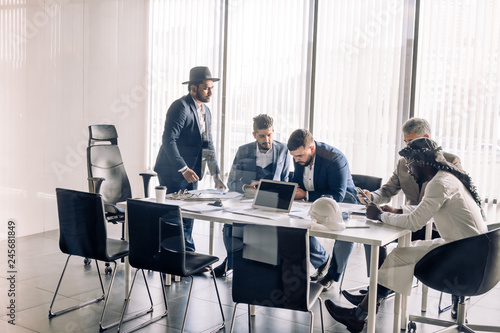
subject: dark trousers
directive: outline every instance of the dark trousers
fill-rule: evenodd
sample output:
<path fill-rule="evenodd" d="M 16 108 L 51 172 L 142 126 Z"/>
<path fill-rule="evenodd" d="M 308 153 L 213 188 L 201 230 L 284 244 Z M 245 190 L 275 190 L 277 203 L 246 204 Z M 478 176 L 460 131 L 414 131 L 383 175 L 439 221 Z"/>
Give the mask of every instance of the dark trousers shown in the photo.
<path fill-rule="evenodd" d="M 159 184 L 167 187 L 167 193 L 172 193 L 187 189 L 188 190 L 195 190 L 198 186 L 198 182 L 192 183 L 188 183 L 183 177 L 180 182 L 172 181 L 173 177 L 169 177 L 165 178 L 158 174 Z M 192 236 L 192 232 L 194 223 L 194 219 L 188 218 L 183 218 L 183 226 L 185 242 L 185 247 L 186 251 L 195 252 L 195 246 L 194 241 Z"/>

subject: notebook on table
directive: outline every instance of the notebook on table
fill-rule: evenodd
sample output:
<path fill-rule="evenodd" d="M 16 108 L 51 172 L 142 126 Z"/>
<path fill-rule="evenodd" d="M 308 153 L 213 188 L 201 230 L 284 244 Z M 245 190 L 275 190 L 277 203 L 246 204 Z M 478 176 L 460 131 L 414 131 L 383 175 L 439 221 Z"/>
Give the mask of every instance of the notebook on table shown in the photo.
<path fill-rule="evenodd" d="M 277 219 L 287 217 L 291 209 L 298 184 L 294 183 L 263 179 L 259 183 L 259 184 L 253 200 L 251 208 L 243 208 L 239 207 L 231 210 L 230 211 L 234 213 L 269 219 Z"/>

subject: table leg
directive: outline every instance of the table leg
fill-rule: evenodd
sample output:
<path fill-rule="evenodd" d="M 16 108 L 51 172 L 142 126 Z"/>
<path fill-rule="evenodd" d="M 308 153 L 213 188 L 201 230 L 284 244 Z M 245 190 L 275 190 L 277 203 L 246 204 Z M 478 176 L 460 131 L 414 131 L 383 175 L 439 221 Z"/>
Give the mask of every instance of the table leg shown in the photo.
<path fill-rule="evenodd" d="M 172 283 L 171 274 L 165 274 L 165 285 L 167 286 L 171 286 Z"/>
<path fill-rule="evenodd" d="M 214 221 L 210 221 L 209 239 L 209 255 L 213 255 L 214 251 Z"/>
<path fill-rule="evenodd" d="M 393 333 L 397 333 L 400 331 L 401 315 L 400 311 L 401 307 L 401 294 L 397 293 L 395 293 L 394 298 L 394 310 L 393 329 Z"/>
<path fill-rule="evenodd" d="M 405 295 L 401 295 L 401 326 L 399 326 L 403 329 L 406 329 L 407 323 L 407 296 Z M 398 242 L 398 246 L 402 246 L 406 247 L 410 246 L 411 238 L 411 234 L 409 233 L 403 237 L 403 242 Z"/>
<path fill-rule="evenodd" d="M 406 321 L 402 318 L 407 314 L 402 314 L 401 312 L 403 300 L 404 297 L 401 294 L 395 293 L 394 300 L 394 312 L 393 329 L 393 333 L 397 333 L 400 331 L 402 323 L 404 326 Z M 406 239 L 407 235 L 400 237 L 398 240 L 398 247 L 402 247 L 406 246 Z"/>
<path fill-rule="evenodd" d="M 370 280 L 369 293 L 368 316 L 368 322 L 367 333 L 375 333 L 376 315 L 377 293 L 378 275 L 378 271 L 379 253 L 380 247 L 371 245 L 370 270 Z"/>
<path fill-rule="evenodd" d="M 124 259 L 124 283 L 125 291 L 124 289 L 125 295 L 125 299 L 127 296 L 129 291 L 130 283 L 130 268 L 129 259 L 127 255 Z M 128 225 L 128 214 L 127 210 L 125 210 L 124 231 L 124 237 L 127 242 L 129 240 Z"/>
<path fill-rule="evenodd" d="M 426 285 L 422 284 L 422 292 L 421 311 L 426 313 L 427 307 L 428 292 L 428 288 Z M 431 240 L 432 238 L 432 222 L 428 222 L 426 225 L 425 230 L 425 240 Z"/>

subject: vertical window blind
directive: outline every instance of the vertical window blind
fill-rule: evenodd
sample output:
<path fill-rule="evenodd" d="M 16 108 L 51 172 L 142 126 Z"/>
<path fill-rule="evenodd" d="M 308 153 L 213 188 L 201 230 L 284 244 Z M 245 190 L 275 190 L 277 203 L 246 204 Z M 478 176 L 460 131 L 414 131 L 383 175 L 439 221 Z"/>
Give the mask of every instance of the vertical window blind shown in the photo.
<path fill-rule="evenodd" d="M 150 165 L 154 166 L 157 154 L 160 147 L 166 113 L 172 102 L 188 93 L 187 85 L 180 84 L 189 79 L 189 72 L 192 67 L 199 66 L 208 66 L 214 76 L 221 77 L 222 73 L 221 63 L 222 59 L 221 47 L 222 39 L 222 12 L 223 0 L 214 1 L 196 0 L 150 0 L 149 62 L 148 75 L 150 80 L 149 115 L 150 130 L 149 145 L 150 149 L 149 160 Z M 220 120 L 221 87 L 220 83 L 216 82 L 213 96 L 209 104 L 212 114 L 212 130 L 216 148 L 220 146 L 221 135 Z M 201 186 L 210 187 L 210 177 L 205 177 L 204 182 Z"/>
<path fill-rule="evenodd" d="M 253 117 L 259 114 L 268 114 L 274 118 L 275 140 L 286 142 L 293 129 L 305 127 L 305 118 L 308 114 L 308 101 L 305 96 L 308 88 L 308 58 L 310 23 L 310 0 L 266 0 L 246 1 L 230 0 L 228 8 L 229 19 L 228 32 L 226 114 L 225 157 L 225 172 L 230 170 L 234 157 L 239 146 L 255 140 L 252 135 L 253 129 Z"/>
<path fill-rule="evenodd" d="M 388 179 L 395 165 L 395 152 L 401 148 L 396 146 L 396 139 L 400 133 L 398 125 L 398 102 L 403 25 L 403 2 L 382 0 L 362 1 L 320 1 L 319 6 L 314 113 L 314 135 L 316 139 L 326 142 L 340 149 L 348 158 L 352 172 L 372 175 Z"/>
<path fill-rule="evenodd" d="M 433 129 L 432 137 L 447 151 L 460 157 L 464 169 L 471 175 L 481 197 L 485 202 L 486 209 L 498 201 L 500 184 L 500 87 L 499 83 L 500 67 L 500 2 L 496 1 L 425 0 L 421 2 L 416 87 L 415 116 L 428 119 Z"/>

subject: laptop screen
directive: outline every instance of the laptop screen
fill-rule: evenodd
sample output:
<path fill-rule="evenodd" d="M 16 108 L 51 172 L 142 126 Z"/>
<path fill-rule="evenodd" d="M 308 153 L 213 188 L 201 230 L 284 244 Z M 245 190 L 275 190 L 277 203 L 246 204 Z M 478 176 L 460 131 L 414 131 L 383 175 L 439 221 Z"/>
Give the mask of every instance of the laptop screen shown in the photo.
<path fill-rule="evenodd" d="M 271 211 L 288 213 L 290 211 L 294 198 L 297 186 L 296 183 L 277 181 L 262 179 L 260 182 L 255 195 L 252 207 Z"/>

